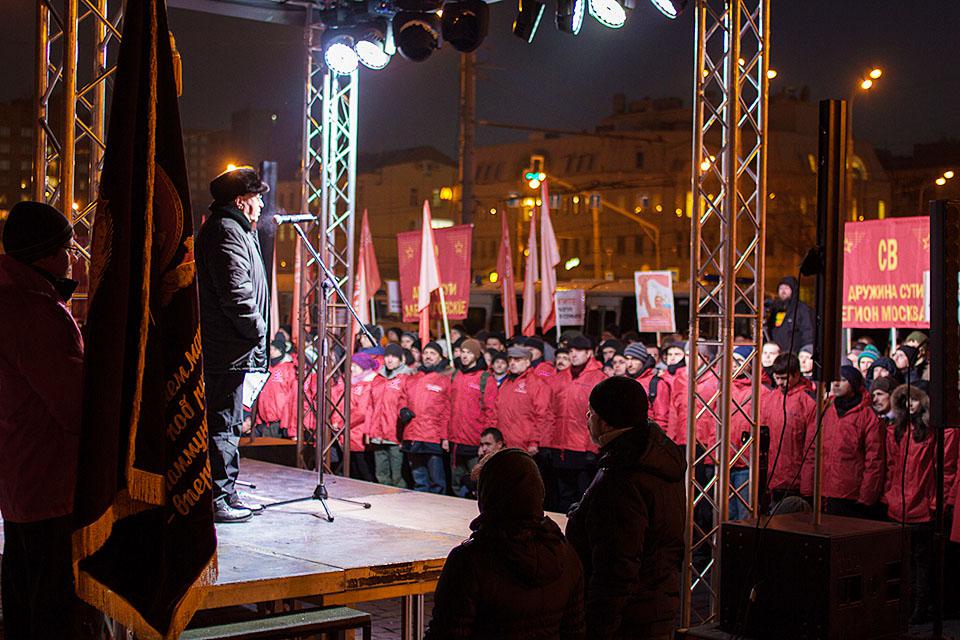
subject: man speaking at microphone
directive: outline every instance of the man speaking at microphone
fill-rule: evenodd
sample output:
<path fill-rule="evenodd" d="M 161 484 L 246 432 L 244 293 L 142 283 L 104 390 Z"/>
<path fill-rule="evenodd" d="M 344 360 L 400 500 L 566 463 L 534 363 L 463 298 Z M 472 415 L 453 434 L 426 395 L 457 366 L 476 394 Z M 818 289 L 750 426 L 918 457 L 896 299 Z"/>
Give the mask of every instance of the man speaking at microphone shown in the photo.
<path fill-rule="evenodd" d="M 255 227 L 263 207 L 262 194 L 270 190 L 251 167 L 239 167 L 217 176 L 209 185 L 214 202 L 210 206 L 211 215 L 203 224 L 197 238 L 196 253 L 200 301 L 205 390 L 207 409 L 209 454 L 213 483 L 215 521 L 220 523 L 243 522 L 251 518 L 253 511 L 242 503 L 236 489 L 239 466 L 238 448 L 243 418 L 242 390 L 246 372 L 266 372 L 269 298 L 267 279 Z"/>

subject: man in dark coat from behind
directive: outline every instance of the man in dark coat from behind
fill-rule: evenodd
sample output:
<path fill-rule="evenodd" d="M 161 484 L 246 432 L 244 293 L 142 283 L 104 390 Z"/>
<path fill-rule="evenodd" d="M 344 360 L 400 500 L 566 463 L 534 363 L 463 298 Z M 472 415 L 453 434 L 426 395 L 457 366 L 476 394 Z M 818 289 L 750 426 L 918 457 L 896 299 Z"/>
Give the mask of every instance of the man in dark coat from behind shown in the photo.
<path fill-rule="evenodd" d="M 685 462 L 682 450 L 667 437 L 656 424 L 647 420 L 647 398 L 640 383 L 626 377 L 615 377 L 600 382 L 590 394 L 588 420 L 591 437 L 600 448 L 599 470 L 580 502 L 574 505 L 568 515 L 567 536 L 579 554 L 584 570 L 587 637 L 593 640 L 632 638 L 658 640 L 672 638 L 675 620 L 679 607 L 680 575 L 683 553 L 686 504 L 684 484 Z"/>
<path fill-rule="evenodd" d="M 235 487 L 239 466 L 238 446 L 243 419 L 242 388 L 246 372 L 267 372 L 267 344 L 269 307 L 267 279 L 255 227 L 263 206 L 262 194 L 269 189 L 251 167 L 240 167 L 221 174 L 211 182 L 210 189 L 214 202 L 210 207 L 211 215 L 203 224 L 196 242 L 196 254 L 200 300 L 202 345 L 204 357 L 204 373 L 215 518 L 216 522 L 241 522 L 250 519 L 252 512 L 242 504 Z"/>
<path fill-rule="evenodd" d="M 433 618 L 426 636 L 427 640 L 476 639 L 530 640 L 545 639 L 584 639 L 582 570 L 577 555 L 554 522 L 543 513 L 544 487 L 535 462 L 527 452 L 515 448 L 498 451 L 481 461 L 478 482 L 479 516 L 471 524 L 472 536 L 450 552 L 435 591 Z"/>

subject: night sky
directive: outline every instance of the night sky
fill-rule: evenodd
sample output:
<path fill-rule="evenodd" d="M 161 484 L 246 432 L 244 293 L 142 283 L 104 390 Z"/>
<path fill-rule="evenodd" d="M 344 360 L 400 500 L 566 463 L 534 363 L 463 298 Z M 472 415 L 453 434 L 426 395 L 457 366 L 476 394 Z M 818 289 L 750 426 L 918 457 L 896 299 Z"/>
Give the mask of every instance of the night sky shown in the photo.
<path fill-rule="evenodd" d="M 780 74 L 772 83 L 774 93 L 787 86 L 809 86 L 811 99 L 846 96 L 862 72 L 879 64 L 886 73 L 870 95 L 858 98 L 855 113 L 855 134 L 880 146 L 907 153 L 913 143 L 960 136 L 956 122 L 960 94 L 957 35 L 960 31 L 960 5 L 952 0 L 772 0 L 772 65 Z M 551 2 L 532 46 L 509 33 L 517 5 L 508 1 L 492 5 L 490 33 L 479 51 L 478 117 L 490 120 L 568 129 L 590 128 L 610 112 L 612 94 L 623 91 L 629 98 L 680 96 L 689 104 L 691 91 L 693 14 L 689 11 L 674 22 L 663 17 L 645 0 L 639 0 L 624 29 L 608 30 L 588 16 L 578 38 L 556 31 Z M 226 128 L 232 111 L 248 107 L 294 112 L 299 108 L 302 80 L 301 30 L 173 9 L 169 18 L 184 62 L 185 89 L 181 104 L 186 128 Z M 360 150 L 378 151 L 430 143 L 455 157 L 457 133 L 458 53 L 447 45 L 422 64 L 411 63 L 397 56 L 384 71 L 361 70 Z M 7 8 L 0 26 L 0 68 L 4 68 L 0 101 L 31 94 L 34 2 L 22 0 Z M 480 128 L 480 144 L 496 143 L 525 134 Z"/>

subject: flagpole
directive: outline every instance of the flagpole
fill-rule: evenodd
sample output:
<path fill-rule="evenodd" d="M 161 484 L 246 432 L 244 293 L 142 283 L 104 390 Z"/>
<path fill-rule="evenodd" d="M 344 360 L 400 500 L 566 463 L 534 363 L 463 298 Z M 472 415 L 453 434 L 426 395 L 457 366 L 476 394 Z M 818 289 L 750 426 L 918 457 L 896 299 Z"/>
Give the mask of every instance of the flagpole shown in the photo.
<path fill-rule="evenodd" d="M 443 284 L 439 288 L 439 293 L 441 306 L 443 326 L 445 332 L 448 354 L 446 356 L 452 360 L 452 344 L 450 338 L 450 333 L 447 310 L 445 303 L 444 291 L 443 290 Z"/>
<path fill-rule="evenodd" d="M 374 297 L 371 297 L 369 303 L 370 301 L 370 312 L 371 324 L 376 324 L 376 308 L 375 301 Z"/>
<path fill-rule="evenodd" d="M 554 293 L 555 321 L 555 323 L 557 344 L 559 345 L 561 333 L 561 329 L 559 311 L 558 295 L 556 291 Z"/>

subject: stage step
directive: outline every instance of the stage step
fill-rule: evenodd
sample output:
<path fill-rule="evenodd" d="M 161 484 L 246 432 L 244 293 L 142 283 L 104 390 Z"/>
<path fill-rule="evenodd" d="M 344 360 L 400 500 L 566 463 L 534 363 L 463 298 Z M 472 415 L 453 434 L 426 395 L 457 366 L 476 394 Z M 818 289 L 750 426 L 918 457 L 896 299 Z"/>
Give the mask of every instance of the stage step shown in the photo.
<path fill-rule="evenodd" d="M 294 611 L 282 614 L 240 622 L 235 622 L 185 630 L 180 637 L 183 640 L 281 640 L 309 634 L 340 632 L 353 629 L 361 629 L 363 640 L 371 640 L 371 614 L 346 607 L 334 607 L 322 609 Z"/>

